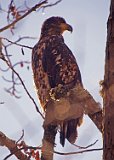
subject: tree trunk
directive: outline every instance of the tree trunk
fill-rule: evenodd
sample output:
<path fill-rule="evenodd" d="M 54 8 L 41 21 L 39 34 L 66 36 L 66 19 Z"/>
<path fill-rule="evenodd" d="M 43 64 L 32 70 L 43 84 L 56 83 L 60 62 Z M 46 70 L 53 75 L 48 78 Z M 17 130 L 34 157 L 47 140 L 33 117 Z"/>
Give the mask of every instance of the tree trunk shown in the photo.
<path fill-rule="evenodd" d="M 110 13 L 108 20 L 107 27 L 107 43 L 106 50 L 105 67 L 104 85 L 103 91 L 104 89 L 104 135 L 103 152 L 103 159 L 106 160 L 114 160 L 114 0 L 111 0 Z"/>

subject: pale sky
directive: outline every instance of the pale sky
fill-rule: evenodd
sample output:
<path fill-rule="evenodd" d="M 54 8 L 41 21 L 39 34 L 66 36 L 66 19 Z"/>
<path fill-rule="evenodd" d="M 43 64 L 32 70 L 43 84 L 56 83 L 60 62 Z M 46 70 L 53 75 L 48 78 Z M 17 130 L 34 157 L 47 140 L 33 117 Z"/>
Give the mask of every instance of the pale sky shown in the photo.
<path fill-rule="evenodd" d="M 47 9 L 43 12 L 41 11 L 33 13 L 23 20 L 19 22 L 14 36 L 8 31 L 2 33 L 2 36 L 6 37 L 13 41 L 17 39 L 19 35 L 26 36 L 38 37 L 36 40 L 24 40 L 23 44 L 34 46 L 37 41 L 40 35 L 40 31 L 43 21 L 49 17 L 54 16 L 59 16 L 64 17 L 67 22 L 73 27 L 73 33 L 65 32 L 63 36 L 64 36 L 65 42 L 73 52 L 76 58 L 81 71 L 83 83 L 85 88 L 92 94 L 96 101 L 102 103 L 102 100 L 99 94 L 100 87 L 99 86 L 99 81 L 103 79 L 104 71 L 105 48 L 106 44 L 106 30 L 107 20 L 109 13 L 109 6 L 110 0 L 101 0 L 103 1 L 95 0 L 63 0 L 58 5 Z M 3 81 L 0 76 L 0 88 L 1 92 L 0 97 L 0 101 L 4 101 L 6 103 L 0 106 L 0 130 L 8 136 L 13 139 L 18 140 L 22 133 L 22 129 L 24 129 L 25 133 L 24 139 L 28 145 L 36 146 L 41 144 L 42 142 L 43 131 L 42 126 L 43 121 L 38 113 L 37 113 L 33 104 L 24 91 L 23 87 L 19 87 L 20 93 L 22 97 L 21 99 L 17 99 L 11 96 L 3 90 L 10 85 Z M 94 142 L 98 139 L 97 144 L 92 148 L 98 148 L 102 147 L 102 137 L 100 133 L 91 120 L 85 115 L 83 125 L 78 129 L 78 138 L 76 144 L 82 146 L 86 146 Z M 102 160 L 102 152 L 98 151 L 98 152 L 85 153 L 68 157 L 61 156 L 55 155 L 54 160 L 73 160 L 92 160 Z M 34 91 L 32 73 L 31 68 L 29 72 L 28 70 L 17 67 L 17 71 L 19 72 L 27 87 L 29 91 L 34 98 L 38 105 L 37 97 Z M 31 61 L 31 50 L 24 49 L 26 55 L 22 56 L 20 48 L 19 50 L 13 45 L 9 51 L 12 55 L 12 61 L 17 62 L 21 60 L 26 60 Z M 76 148 L 67 142 L 64 148 L 59 145 L 59 135 L 57 135 L 56 142 L 57 146 L 54 150 L 65 152 L 72 151 L 76 151 Z M 6 148 L 0 147 L 0 160 L 1 160 L 9 153 Z M 5 8 L 9 1 L 5 0 L 0 4 Z M 6 76 L 4 77 L 10 78 L 10 73 L 0 73 L 0 74 Z M 28 0 L 28 2 L 32 7 L 37 0 L 32 1 Z M 5 69 L 4 63 L 0 61 L 0 68 L 2 65 Z M 11 160 L 15 160 L 15 156 L 9 159 Z M 16 0 L 17 4 L 21 1 Z M 53 0 L 48 1 L 53 3 Z M 3 19 L 3 24 L 6 21 Z"/>

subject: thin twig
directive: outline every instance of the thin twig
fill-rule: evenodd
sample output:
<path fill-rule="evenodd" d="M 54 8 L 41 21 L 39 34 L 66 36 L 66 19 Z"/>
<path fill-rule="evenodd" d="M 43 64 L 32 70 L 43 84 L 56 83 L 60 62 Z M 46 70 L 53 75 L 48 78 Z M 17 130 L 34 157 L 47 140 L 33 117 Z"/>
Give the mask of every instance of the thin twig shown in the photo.
<path fill-rule="evenodd" d="M 61 155 L 67 155 L 65 156 L 70 155 L 80 154 L 88 152 L 99 151 L 103 150 L 103 148 L 96 148 L 98 149 L 94 148 L 96 149 L 91 149 L 78 151 L 74 152 L 69 152 L 63 153 L 65 152 L 60 152 L 54 151 L 54 153 Z"/>
<path fill-rule="evenodd" d="M 21 97 L 22 96 L 17 96 L 16 93 L 18 92 L 14 87 L 14 85 L 8 89 L 4 88 L 4 90 L 12 96 L 12 94 L 15 98 L 20 99 Z"/>
<path fill-rule="evenodd" d="M 16 85 L 21 85 L 21 83 L 15 82 L 19 79 L 14 80 L 16 81 L 6 79 L 3 75 L 2 78 L 2 79 L 7 82 L 10 83 L 14 83 Z"/>
<path fill-rule="evenodd" d="M 21 37 L 19 35 L 19 38 L 14 42 L 16 43 L 26 39 L 30 39 L 34 40 L 38 38 L 36 37 L 25 36 Z M 11 43 L 7 45 L 5 46 L 8 47 L 12 45 L 12 43 Z M 8 40 L 9 40 L 9 39 L 8 38 Z"/>
<path fill-rule="evenodd" d="M 41 116 L 44 120 L 44 117 L 41 112 L 40 112 L 36 103 L 34 99 L 30 94 L 23 81 L 18 73 L 19 72 L 16 72 L 14 68 L 13 68 L 11 64 L 10 66 L 10 63 L 4 58 L 5 59 L 1 59 L 6 62 L 7 65 L 13 72 L 14 73 L 16 74 L 22 85 L 27 94 L 35 106 L 36 110 Z"/>
<path fill-rule="evenodd" d="M 74 145 L 76 147 L 78 147 L 80 149 L 86 149 L 94 145 L 99 141 L 97 139 L 95 142 L 85 147 L 80 146 L 75 144 L 71 144 Z"/>
<path fill-rule="evenodd" d="M 63 0 L 59 0 L 54 3 L 51 3 L 47 5 L 45 5 L 41 7 L 43 10 L 43 12 L 45 8 L 51 7 L 56 5 L 62 1 Z"/>
<path fill-rule="evenodd" d="M 20 138 L 16 141 L 16 145 L 17 144 L 21 141 L 24 136 L 24 130 L 22 130 L 22 134 Z"/>
<path fill-rule="evenodd" d="M 8 138 L 4 133 L 0 132 L 0 146 L 4 146 L 8 148 L 12 154 L 13 155 L 15 155 L 18 159 L 23 160 L 28 160 L 27 155 L 26 156 L 23 152 L 19 151 L 17 146 L 14 140 Z"/>
<path fill-rule="evenodd" d="M 11 23 L 0 29 L 0 32 L 2 32 L 8 29 L 13 26 L 18 22 L 24 18 L 32 12 L 37 10 L 35 9 L 37 9 L 42 6 L 42 5 L 47 3 L 47 0 L 45 0 L 43 1 L 42 2 L 37 4 L 27 11 L 24 15 L 20 16 L 15 20 Z"/>
<path fill-rule="evenodd" d="M 54 151 L 55 154 L 68 156 L 69 155 L 73 155 L 85 153 L 89 152 L 100 151 L 104 149 L 102 148 L 96 148 L 92 149 L 88 149 L 74 152 L 62 152 Z M 6 156 L 4 160 L 6 160 L 10 157 L 17 152 L 25 149 L 25 150 L 29 149 L 38 150 L 42 150 L 42 147 L 37 146 L 39 147 L 27 146 L 26 147 L 22 147 L 17 150 L 16 149 L 12 155 L 12 153 Z M 51 150 L 50 152 L 52 152 Z M 48 152 L 49 152 L 49 151 L 48 150 Z"/>
<path fill-rule="evenodd" d="M 1 39 L 7 40 L 5 41 L 12 43 L 10 44 L 14 44 L 18 46 L 30 49 L 32 49 L 34 48 L 26 45 L 23 45 L 16 42 L 14 42 L 6 38 L 1 37 L 3 38 Z"/>
<path fill-rule="evenodd" d="M 21 97 L 17 95 L 16 92 L 18 93 L 16 87 L 16 85 L 20 84 L 16 82 L 18 80 L 18 76 L 16 81 L 16 77 L 13 71 L 12 70 L 11 77 L 13 79 L 9 80 L 4 77 L 3 78 L 5 81 L 13 83 L 12 84 L 12 86 L 8 89 L 6 89 L 4 90 L 17 98 L 19 98 Z M 7 50 L 10 44 L 12 44 L 12 40 L 11 42 L 10 40 L 6 38 L 9 43 L 8 45 L 4 45 L 1 40 L 2 46 L 3 48 L 4 46 L 4 49 L 5 53 L 7 54 L 3 56 L 3 53 L 1 52 L 2 53 L 2 57 L 3 57 L 7 56 L 6 57 L 10 65 L 11 66 L 13 67 L 11 68 L 17 67 L 15 66 L 20 65 L 21 68 L 22 66 L 23 68 L 24 64 L 28 64 L 31 62 L 27 61 L 22 61 L 18 62 L 13 65 L 9 56 L 8 55 L 8 50 Z M 30 37 L 27 36 L 23 37 L 19 37 L 15 42 L 21 41 L 22 40 L 26 38 L 32 38 Z M 0 68 L 1 71 L 6 72 L 10 69 L 9 66 L 8 68 L 4 70 L 5 69 Z M 2 41 L 4 38 L 1 38 Z"/>

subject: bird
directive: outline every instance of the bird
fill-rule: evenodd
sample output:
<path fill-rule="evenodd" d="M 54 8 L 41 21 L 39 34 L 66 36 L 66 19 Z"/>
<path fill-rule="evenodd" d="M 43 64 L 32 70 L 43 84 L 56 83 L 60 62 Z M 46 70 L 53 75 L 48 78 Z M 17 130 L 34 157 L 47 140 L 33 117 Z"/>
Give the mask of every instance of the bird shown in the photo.
<path fill-rule="evenodd" d="M 60 17 L 54 17 L 54 16 L 45 20 L 41 28 L 41 34 L 38 43 L 33 47 L 32 54 L 32 65 L 34 81 L 36 87 L 37 93 L 40 103 L 40 104 L 44 111 L 46 110 L 46 106 L 51 97 L 51 99 L 55 100 L 59 100 L 63 95 L 66 95 L 69 90 L 73 89 L 76 85 L 77 84 L 83 85 L 80 70 L 75 57 L 72 52 L 66 44 L 65 44 L 63 36 L 64 31 L 68 31 L 72 32 L 73 30 L 72 26 L 67 23 L 64 18 Z M 72 145 L 76 140 L 78 135 L 77 131 L 77 127 L 80 126 L 82 117 L 78 117 L 80 118 L 72 118 L 66 121 L 59 125 L 60 129 L 60 142 L 63 147 L 64 147 L 66 138 Z"/>

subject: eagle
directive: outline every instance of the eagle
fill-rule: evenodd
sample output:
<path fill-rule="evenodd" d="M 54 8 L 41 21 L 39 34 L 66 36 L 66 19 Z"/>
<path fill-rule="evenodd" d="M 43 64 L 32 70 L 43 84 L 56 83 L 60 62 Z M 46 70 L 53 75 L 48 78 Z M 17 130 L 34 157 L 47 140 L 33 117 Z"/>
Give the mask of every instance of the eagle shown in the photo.
<path fill-rule="evenodd" d="M 82 85 L 81 73 L 77 64 L 76 58 L 74 56 L 72 52 L 64 42 L 63 33 L 66 30 L 71 32 L 73 31 L 72 26 L 67 23 L 64 18 L 60 17 L 51 17 L 44 21 L 41 29 L 41 33 L 40 38 L 37 44 L 33 47 L 32 54 L 32 65 L 34 81 L 41 106 L 43 108 L 44 112 L 46 111 L 46 107 L 49 100 L 52 99 L 55 101 L 57 101 L 63 96 L 70 90 L 72 89 L 78 84 Z M 80 124 L 80 119 L 82 118 L 78 117 L 80 118 L 75 118 L 65 121 L 61 124 L 59 124 L 60 132 L 60 142 L 63 147 L 65 144 L 65 139 L 67 139 L 70 143 L 74 144 L 77 137 L 77 128 Z"/>

